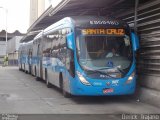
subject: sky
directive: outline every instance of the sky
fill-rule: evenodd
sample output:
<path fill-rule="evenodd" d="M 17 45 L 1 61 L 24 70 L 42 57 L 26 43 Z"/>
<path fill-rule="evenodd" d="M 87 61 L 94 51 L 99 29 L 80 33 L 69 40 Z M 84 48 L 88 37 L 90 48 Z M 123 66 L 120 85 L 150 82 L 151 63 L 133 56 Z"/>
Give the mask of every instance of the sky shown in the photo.
<path fill-rule="evenodd" d="M 7 31 L 10 32 L 15 32 L 13 31 L 18 30 L 22 33 L 26 33 L 27 30 L 29 26 L 29 12 L 30 4 L 30 0 L 0 0 L 0 7 L 3 7 L 4 9 L 0 8 L 0 32 L 2 29 L 6 29 L 6 13 L 5 11 L 6 8 L 7 9 L 8 12 L 7 13 Z"/>
<path fill-rule="evenodd" d="M 2 30 L 6 30 L 6 14 L 5 10 L 7 9 L 8 13 L 7 11 L 7 31 L 10 32 L 10 33 L 16 31 L 14 30 L 18 30 L 22 33 L 26 33 L 28 28 L 29 28 L 30 8 L 30 0 L 0 0 L 0 7 L 6 8 L 4 9 L 0 8 L 0 31 Z M 45 3 L 45 9 L 51 5 L 51 2 L 53 7 L 54 7 L 62 0 L 46 0 Z"/>

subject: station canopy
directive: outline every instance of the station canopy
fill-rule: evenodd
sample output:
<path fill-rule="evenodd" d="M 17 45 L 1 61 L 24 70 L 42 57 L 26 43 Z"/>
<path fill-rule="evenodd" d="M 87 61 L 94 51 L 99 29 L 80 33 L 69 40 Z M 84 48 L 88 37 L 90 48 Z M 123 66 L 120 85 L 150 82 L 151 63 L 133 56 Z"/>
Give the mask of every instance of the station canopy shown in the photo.
<path fill-rule="evenodd" d="M 32 40 L 39 32 L 47 27 L 52 24 L 65 17 L 74 16 L 82 16 L 87 15 L 102 16 L 111 17 L 115 18 L 117 14 L 118 15 L 121 14 L 127 10 L 133 8 L 134 8 L 135 0 L 62 0 L 57 6 L 53 8 L 52 5 L 31 25 L 27 32 L 27 35 L 22 38 L 21 42 L 26 42 Z"/>

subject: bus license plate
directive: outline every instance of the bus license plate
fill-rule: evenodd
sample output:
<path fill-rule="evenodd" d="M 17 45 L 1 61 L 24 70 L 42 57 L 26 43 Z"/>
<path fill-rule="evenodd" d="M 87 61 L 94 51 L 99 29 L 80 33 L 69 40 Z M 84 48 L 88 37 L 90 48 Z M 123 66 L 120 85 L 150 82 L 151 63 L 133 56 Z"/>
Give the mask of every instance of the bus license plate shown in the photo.
<path fill-rule="evenodd" d="M 113 91 L 113 89 L 111 88 L 107 88 L 109 89 L 103 89 L 103 93 L 105 94 L 114 92 Z"/>

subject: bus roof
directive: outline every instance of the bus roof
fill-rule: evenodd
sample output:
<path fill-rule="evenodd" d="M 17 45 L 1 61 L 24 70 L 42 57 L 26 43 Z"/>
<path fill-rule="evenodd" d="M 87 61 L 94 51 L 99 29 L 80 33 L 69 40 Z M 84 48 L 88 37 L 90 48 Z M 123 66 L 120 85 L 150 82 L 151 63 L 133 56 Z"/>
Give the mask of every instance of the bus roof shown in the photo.
<path fill-rule="evenodd" d="M 128 26 L 124 21 L 115 19 L 107 18 L 103 16 L 73 16 L 69 17 L 66 17 L 55 23 L 51 25 L 38 34 L 34 39 L 35 40 L 41 37 L 46 34 L 50 33 L 50 32 L 55 30 L 53 29 L 58 29 L 60 26 L 65 27 L 72 27 L 72 26 L 85 28 L 86 27 L 90 27 L 90 28 L 94 27 L 98 27 L 102 28 L 109 27 L 117 28 L 121 27 L 125 28 L 123 27 L 128 27 Z"/>
<path fill-rule="evenodd" d="M 34 37 L 34 40 L 41 38 L 43 34 L 43 32 L 42 30 L 39 34 Z"/>
<path fill-rule="evenodd" d="M 44 32 L 44 34 L 51 30 L 56 28 L 62 25 L 65 27 L 67 26 L 67 25 L 71 27 L 71 26 L 80 27 L 84 27 L 82 28 L 87 27 L 115 27 L 113 28 L 120 27 L 126 27 L 128 26 L 124 21 L 115 19 L 107 18 L 103 16 L 73 16 L 71 17 L 66 17 L 59 21 L 51 25 L 44 30 L 43 34 Z M 39 35 L 39 34 L 37 35 L 38 37 Z M 40 35 L 41 34 L 42 34 L 41 32 Z"/>

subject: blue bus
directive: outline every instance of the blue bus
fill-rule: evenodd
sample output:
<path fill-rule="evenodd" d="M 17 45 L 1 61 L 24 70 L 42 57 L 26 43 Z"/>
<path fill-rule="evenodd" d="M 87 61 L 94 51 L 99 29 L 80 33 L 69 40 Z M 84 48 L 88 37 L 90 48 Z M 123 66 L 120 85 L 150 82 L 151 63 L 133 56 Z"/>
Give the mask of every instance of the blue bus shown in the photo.
<path fill-rule="evenodd" d="M 19 60 L 18 58 L 19 62 L 19 70 L 22 70 L 27 73 L 31 73 L 32 67 L 32 58 L 33 44 L 33 39 L 32 41 L 28 41 L 30 42 L 20 44 L 19 49 Z"/>
<path fill-rule="evenodd" d="M 19 65 L 18 63 L 19 67 L 19 70 L 25 70 L 25 65 L 26 61 L 25 61 L 27 56 L 24 55 L 26 55 L 25 50 L 26 52 L 25 47 L 26 46 L 25 43 L 20 43 L 20 45 L 18 51 L 18 61 Z"/>
<path fill-rule="evenodd" d="M 99 96 L 114 95 L 122 95 L 133 94 L 135 90 L 136 84 L 136 63 L 135 54 L 139 47 L 139 43 L 138 38 L 134 32 L 132 32 L 130 28 L 124 21 L 97 16 L 75 16 L 73 17 L 67 17 L 53 24 L 45 29 L 37 35 L 34 39 L 32 43 L 32 50 L 31 48 L 32 57 L 30 57 L 31 61 L 31 74 L 35 75 L 37 80 L 42 79 L 46 81 L 47 88 L 51 86 L 51 84 L 60 88 L 62 92 L 65 97 L 69 97 L 71 95 Z M 29 56 L 29 52 L 25 56 Z"/>

